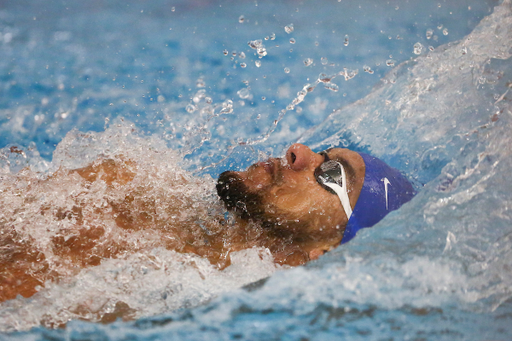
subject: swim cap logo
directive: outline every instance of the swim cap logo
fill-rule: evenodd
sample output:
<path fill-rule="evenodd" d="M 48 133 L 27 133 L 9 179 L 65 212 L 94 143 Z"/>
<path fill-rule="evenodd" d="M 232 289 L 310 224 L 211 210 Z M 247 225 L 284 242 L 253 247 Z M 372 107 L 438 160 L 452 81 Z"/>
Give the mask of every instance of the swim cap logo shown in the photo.
<path fill-rule="evenodd" d="M 387 179 L 389 178 L 384 177 L 384 178 L 380 180 L 384 182 L 385 192 L 386 208 L 386 210 L 389 210 L 388 203 L 388 185 L 391 185 L 389 180 Z"/>

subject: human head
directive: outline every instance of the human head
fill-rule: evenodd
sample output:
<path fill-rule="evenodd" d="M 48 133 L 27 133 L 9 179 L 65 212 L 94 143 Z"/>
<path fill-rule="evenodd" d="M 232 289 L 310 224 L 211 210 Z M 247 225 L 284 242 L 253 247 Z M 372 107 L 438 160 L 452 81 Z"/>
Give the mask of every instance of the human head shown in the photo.
<path fill-rule="evenodd" d="M 335 160 L 341 163 L 346 173 L 347 191 L 352 210 L 357 201 L 363 185 L 365 173 L 365 164 L 360 154 L 347 149 L 335 148 L 322 153 L 315 153 L 302 144 L 294 144 L 287 151 L 284 158 L 271 158 L 264 162 L 258 162 L 242 172 L 227 171 L 220 175 L 217 188 L 219 194 L 228 209 L 232 211 L 242 220 L 253 220 L 278 235 L 287 235 L 304 242 L 318 242 L 333 246 L 339 244 L 349 219 L 338 196 L 321 185 L 315 177 L 315 172 L 326 160 Z"/>

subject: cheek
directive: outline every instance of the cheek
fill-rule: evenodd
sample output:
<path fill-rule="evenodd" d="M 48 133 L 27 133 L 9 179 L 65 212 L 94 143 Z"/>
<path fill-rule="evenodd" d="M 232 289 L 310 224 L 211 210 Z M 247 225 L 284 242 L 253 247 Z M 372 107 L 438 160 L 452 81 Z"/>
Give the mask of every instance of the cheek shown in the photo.
<path fill-rule="evenodd" d="M 319 190 L 313 186 L 308 186 L 288 188 L 284 187 L 276 189 L 270 193 L 270 202 L 281 211 L 286 212 L 297 219 L 304 219 L 313 215 L 321 215 L 328 214 L 328 209 L 331 205 L 330 201 L 329 194 L 322 189 Z"/>

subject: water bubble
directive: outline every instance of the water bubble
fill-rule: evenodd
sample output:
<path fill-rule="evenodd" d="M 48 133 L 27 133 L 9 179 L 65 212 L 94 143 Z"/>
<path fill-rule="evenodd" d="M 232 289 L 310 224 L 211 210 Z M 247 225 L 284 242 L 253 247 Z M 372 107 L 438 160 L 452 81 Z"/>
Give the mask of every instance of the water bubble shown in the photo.
<path fill-rule="evenodd" d="M 290 69 L 287 67 L 285 67 L 284 70 L 285 73 L 290 73 Z"/>
<path fill-rule="evenodd" d="M 295 44 L 296 40 L 293 38 L 292 38 L 288 41 L 292 44 Z"/>
<path fill-rule="evenodd" d="M 347 35 L 345 35 L 344 42 L 344 46 L 348 46 L 349 44 L 349 36 Z"/>
<path fill-rule="evenodd" d="M 433 46 L 429 46 L 428 48 L 430 51 L 434 51 L 434 47 Z"/>
<path fill-rule="evenodd" d="M 228 50 L 224 49 L 226 50 L 223 50 L 223 53 L 226 57 L 229 53 Z"/>
<path fill-rule="evenodd" d="M 413 49 L 413 53 L 417 55 L 420 55 L 423 49 L 423 45 L 420 43 L 418 42 L 414 44 Z"/>
<path fill-rule="evenodd" d="M 205 97 L 204 99 L 207 104 L 212 104 L 213 102 L 212 98 L 210 97 Z"/>
<path fill-rule="evenodd" d="M 386 60 L 386 65 L 391 67 L 394 66 L 396 61 L 392 59 L 388 59 L 390 60 Z"/>
<path fill-rule="evenodd" d="M 374 72 L 371 68 L 370 66 L 366 65 L 363 66 L 363 71 L 369 73 L 369 74 L 373 74 Z"/>
<path fill-rule="evenodd" d="M 239 23 L 243 23 L 245 19 L 244 15 L 241 15 L 238 20 L 239 20 Z"/>
<path fill-rule="evenodd" d="M 285 32 L 289 34 L 294 31 L 294 28 L 293 23 L 290 24 L 284 27 Z"/>
<path fill-rule="evenodd" d="M 246 68 L 247 64 L 245 63 L 240 63 L 240 67 L 242 68 Z"/>
<path fill-rule="evenodd" d="M 241 59 L 245 59 L 245 57 L 246 57 L 244 52 L 240 52 L 239 55 L 239 56 Z"/>
<path fill-rule="evenodd" d="M 232 56 L 236 57 L 237 56 L 237 52 L 236 51 L 232 51 L 232 54 L 231 52 Z"/>
<path fill-rule="evenodd" d="M 312 65 L 313 63 L 313 59 L 309 58 L 307 58 L 303 61 L 306 67 Z"/>
<path fill-rule="evenodd" d="M 448 29 L 446 28 L 444 28 L 442 32 L 444 36 L 445 34 L 445 36 L 448 35 Z"/>
<path fill-rule="evenodd" d="M 433 35 L 433 30 L 429 28 L 430 29 L 427 29 L 426 33 L 426 37 L 427 39 L 431 39 Z"/>
<path fill-rule="evenodd" d="M 269 40 L 269 36 L 267 36 L 263 39 L 265 40 Z"/>
<path fill-rule="evenodd" d="M 272 33 L 270 36 L 270 40 L 275 40 L 276 36 L 275 33 Z"/>
<path fill-rule="evenodd" d="M 442 23 L 441 25 L 440 23 L 437 27 L 437 29 L 441 30 L 443 27 Z"/>
<path fill-rule="evenodd" d="M 263 101 L 267 99 L 265 98 L 267 97 L 263 96 L 261 98 Z"/>
<path fill-rule="evenodd" d="M 171 11 L 174 12 L 175 12 L 175 7 L 173 7 L 175 6 L 171 7 Z"/>
<path fill-rule="evenodd" d="M 260 67 L 261 65 L 261 61 L 260 60 L 256 60 L 255 63 L 256 67 Z"/>
<path fill-rule="evenodd" d="M 328 63 L 328 59 L 326 57 L 322 57 L 321 60 L 321 64 L 323 65 L 327 65 Z"/>

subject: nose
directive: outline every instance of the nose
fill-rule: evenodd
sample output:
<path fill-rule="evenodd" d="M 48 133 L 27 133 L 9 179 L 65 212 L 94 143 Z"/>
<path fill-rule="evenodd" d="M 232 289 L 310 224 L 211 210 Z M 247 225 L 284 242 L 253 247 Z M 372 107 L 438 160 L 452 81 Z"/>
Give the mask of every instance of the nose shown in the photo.
<path fill-rule="evenodd" d="M 313 152 L 310 148 L 302 144 L 293 144 L 287 151 L 286 155 L 286 159 L 291 168 L 295 171 L 299 171 L 307 169 L 314 169 L 320 166 L 324 159 L 324 157 L 318 154 Z"/>

